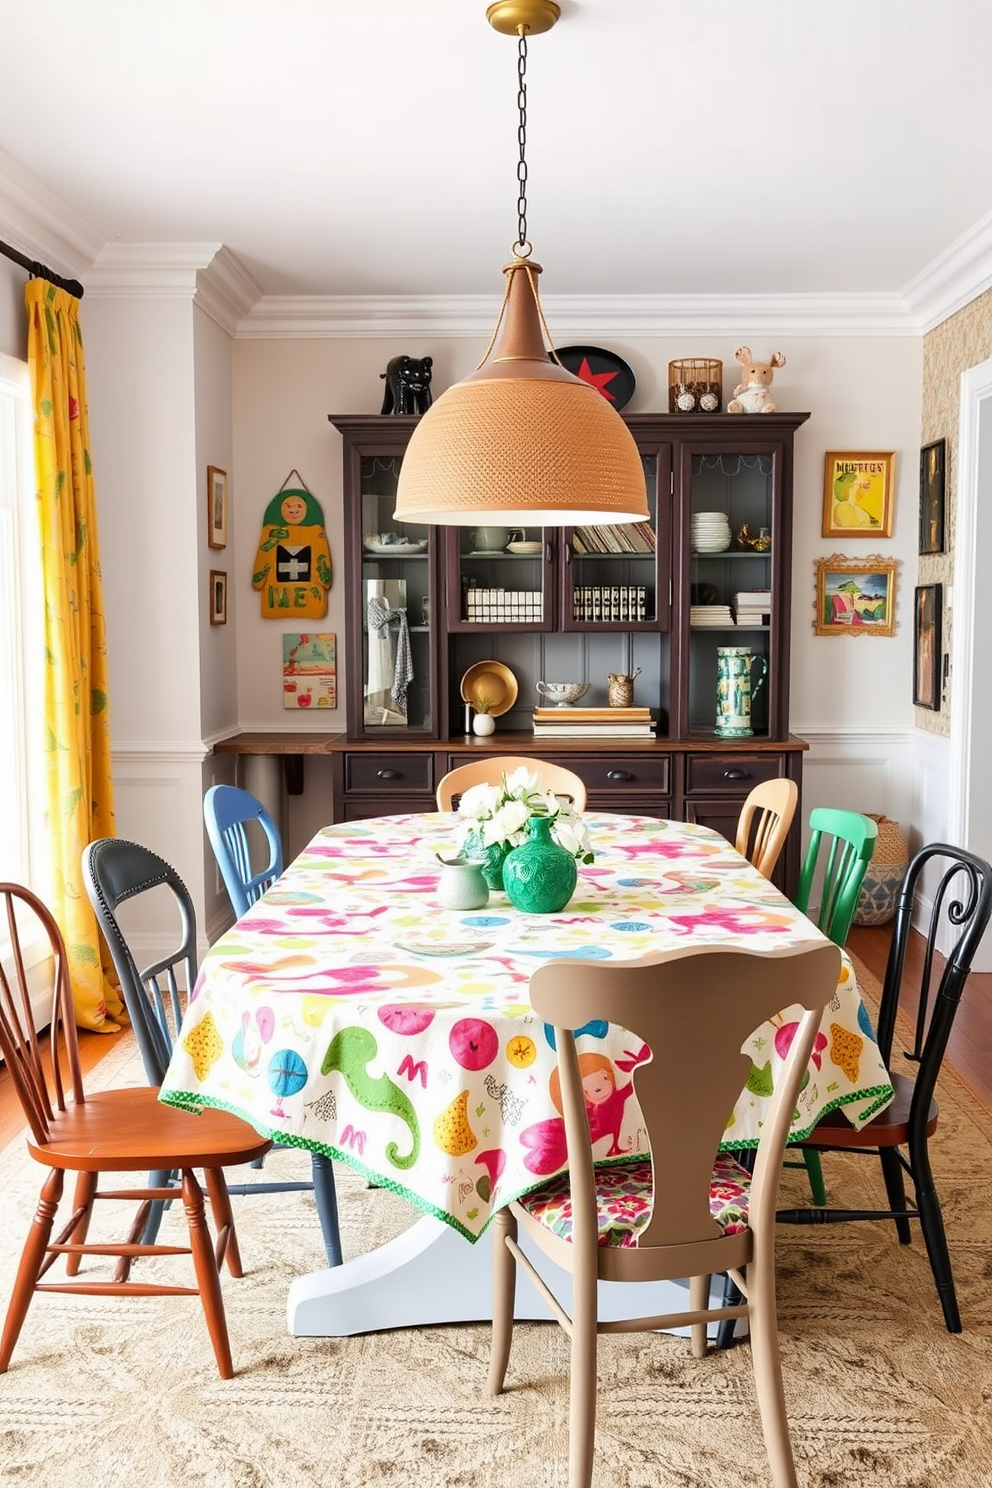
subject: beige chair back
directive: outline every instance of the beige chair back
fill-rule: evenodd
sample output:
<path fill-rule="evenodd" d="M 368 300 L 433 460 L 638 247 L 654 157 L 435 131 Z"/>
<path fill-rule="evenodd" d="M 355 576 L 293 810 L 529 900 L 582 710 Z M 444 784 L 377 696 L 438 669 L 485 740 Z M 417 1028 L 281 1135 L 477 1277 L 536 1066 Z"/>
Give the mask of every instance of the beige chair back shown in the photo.
<path fill-rule="evenodd" d="M 775 1307 L 774 1247 L 776 1198 L 784 1150 L 800 1085 L 823 1011 L 835 994 L 841 963 L 840 949 L 822 938 L 801 947 L 766 951 L 732 950 L 717 946 L 686 947 L 633 962 L 552 961 L 538 968 L 530 982 L 530 1001 L 537 1016 L 554 1026 L 566 1138 L 572 1226 L 570 1238 L 553 1231 L 519 1199 L 498 1210 L 493 1221 L 493 1338 L 488 1389 L 494 1395 L 503 1389 L 512 1340 L 515 1270 L 524 1268 L 570 1336 L 569 1488 L 591 1488 L 595 1445 L 597 1334 L 689 1326 L 694 1356 L 705 1354 L 708 1323 L 748 1318 L 756 1392 L 773 1488 L 797 1488 L 782 1382 Z M 632 1049 L 642 1041 L 654 1052 L 651 1061 L 635 1067 L 632 1078 L 653 1157 L 653 1211 L 631 1247 L 598 1244 L 596 1171 L 574 1032 L 594 1020 L 604 1020 L 630 1031 Z M 799 1023 L 762 1124 L 750 1192 L 747 1229 L 724 1234 L 708 1208 L 714 1162 L 731 1112 L 751 1071 L 751 1056 L 742 1051 L 751 1033 L 786 1009 Z M 638 1298 L 631 1296 L 630 1315 L 602 1321 L 598 1314 L 599 1282 L 675 1280 L 689 1277 L 688 1306 L 662 1315 L 634 1316 Z M 571 1310 L 566 1312 L 517 1240 L 518 1224 L 546 1255 L 572 1277 Z M 711 1276 L 728 1271 L 746 1300 L 741 1305 L 713 1306 L 710 1301 Z"/>
<path fill-rule="evenodd" d="M 437 785 L 436 796 L 438 809 L 444 811 L 454 810 L 458 799 L 469 787 L 479 784 L 499 785 L 503 773 L 509 774 L 519 768 L 524 768 L 539 775 L 545 790 L 569 797 L 575 811 L 584 811 L 586 804 L 586 788 L 580 777 L 564 767 L 532 756 L 487 756 L 450 770 Z"/>
<path fill-rule="evenodd" d="M 748 795 L 742 807 L 738 823 L 735 845 L 738 851 L 744 856 L 767 878 L 771 878 L 792 823 L 798 801 L 798 788 L 794 780 L 784 778 L 778 778 L 758 784 Z"/>

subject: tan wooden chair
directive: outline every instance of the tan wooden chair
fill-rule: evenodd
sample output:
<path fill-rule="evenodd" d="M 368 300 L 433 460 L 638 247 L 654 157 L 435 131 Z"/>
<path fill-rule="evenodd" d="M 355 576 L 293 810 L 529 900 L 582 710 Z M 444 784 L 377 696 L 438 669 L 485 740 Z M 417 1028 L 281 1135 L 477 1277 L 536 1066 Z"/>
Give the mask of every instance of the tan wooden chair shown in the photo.
<path fill-rule="evenodd" d="M 750 792 L 743 804 L 739 818 L 735 843 L 737 850 L 751 862 L 764 877 L 771 878 L 792 823 L 798 800 L 798 787 L 792 779 L 777 778 L 759 784 Z"/>
<path fill-rule="evenodd" d="M 686 948 L 629 962 L 556 961 L 540 966 L 530 981 L 530 1001 L 538 1017 L 554 1025 L 569 1171 L 497 1212 L 493 1222 L 493 1330 L 489 1385 L 492 1395 L 502 1391 L 512 1341 L 515 1265 L 524 1266 L 571 1339 L 569 1488 L 590 1488 L 594 1456 L 598 1333 L 653 1330 L 689 1324 L 693 1355 L 705 1354 L 707 1322 L 748 1316 L 757 1399 L 774 1488 L 797 1488 L 784 1402 L 776 1317 L 774 1255 L 776 1197 L 786 1137 L 823 1009 L 836 991 L 842 956 L 835 945 L 821 941 L 803 948 L 756 952 L 709 946 Z M 597 1166 L 592 1148 L 574 1032 L 596 1018 L 620 1025 L 663 1056 L 636 1068 L 632 1076 L 654 1158 Z M 746 1081 L 751 1061 L 741 1047 L 763 1022 L 796 1002 L 797 990 L 806 1009 L 772 1097 L 757 1148 L 753 1177 L 727 1154 L 716 1157 L 727 1119 Z M 597 1315 L 597 1282 L 675 1279 L 689 1277 L 688 1308 L 671 1314 L 604 1322 Z M 572 1316 L 560 1306 L 517 1243 L 518 1224 L 548 1258 L 572 1276 Z M 710 1307 L 710 1275 L 730 1271 L 745 1300 L 733 1307 Z"/>
<path fill-rule="evenodd" d="M 579 776 L 562 766 L 529 756 L 497 756 L 493 755 L 469 762 L 450 771 L 439 782 L 436 792 L 438 810 L 446 811 L 455 809 L 457 799 L 470 787 L 479 784 L 499 785 L 503 773 L 508 774 L 521 767 L 539 775 L 545 789 L 556 794 L 567 796 L 576 811 L 584 811 L 586 804 L 586 788 Z"/>
<path fill-rule="evenodd" d="M 85 1094 L 65 949 L 57 923 L 44 904 L 26 888 L 0 882 L 0 896 L 12 952 L 0 969 L 0 1050 L 28 1124 L 28 1153 L 47 1170 L 35 1216 L 23 1249 L 0 1341 L 0 1373 L 6 1371 L 35 1291 L 57 1291 L 103 1295 L 199 1295 L 220 1374 L 229 1379 L 234 1374 L 219 1275 L 224 1259 L 232 1276 L 243 1274 L 223 1168 L 259 1159 L 273 1145 L 242 1120 L 226 1112 L 208 1109 L 197 1115 L 160 1104 L 156 1088 L 144 1085 Z M 100 1175 L 178 1171 L 189 1230 L 189 1248 L 141 1242 L 152 1202 L 175 1197 L 176 1188 L 144 1186 L 98 1191 Z M 54 980 L 48 1047 L 44 1059 L 34 1028 L 23 948 L 40 931 L 49 948 Z M 96 1199 L 139 1201 L 130 1230 L 122 1242 L 85 1243 Z M 141 1255 L 192 1255 L 196 1286 L 167 1285 L 151 1276 L 130 1280 L 131 1265 Z M 115 1275 L 104 1280 L 74 1280 L 85 1256 L 117 1257 Z M 71 1215 L 55 1239 L 51 1237 L 67 1171 L 77 1174 Z M 202 1168 L 217 1234 L 215 1243 L 207 1226 L 203 1191 L 193 1172 Z M 66 1262 L 66 1278 L 44 1283 L 40 1280 L 62 1256 Z"/>

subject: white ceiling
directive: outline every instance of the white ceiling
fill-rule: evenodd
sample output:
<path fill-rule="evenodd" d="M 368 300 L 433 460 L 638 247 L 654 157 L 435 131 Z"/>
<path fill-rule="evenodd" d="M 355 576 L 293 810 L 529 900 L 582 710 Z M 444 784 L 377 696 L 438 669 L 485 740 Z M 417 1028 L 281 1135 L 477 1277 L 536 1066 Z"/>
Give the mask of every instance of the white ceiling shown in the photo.
<path fill-rule="evenodd" d="M 224 243 L 268 296 L 494 295 L 516 231 L 516 43 L 487 25 L 483 0 L 0 0 L 0 149 L 74 214 L 78 245 Z M 992 207 L 992 130 L 988 108 L 992 5 L 985 0 L 564 0 L 559 25 L 529 42 L 529 231 L 546 295 L 900 295 L 960 240 L 981 231 Z M 87 277 L 79 262 L 51 266 Z"/>

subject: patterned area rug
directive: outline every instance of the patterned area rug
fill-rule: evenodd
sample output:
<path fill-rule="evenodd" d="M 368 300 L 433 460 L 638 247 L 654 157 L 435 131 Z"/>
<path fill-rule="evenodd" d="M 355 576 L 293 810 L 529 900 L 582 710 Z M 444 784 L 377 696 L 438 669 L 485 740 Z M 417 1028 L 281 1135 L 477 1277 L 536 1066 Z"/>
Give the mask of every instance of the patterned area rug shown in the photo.
<path fill-rule="evenodd" d="M 312 1196 L 295 1194 L 234 1199 L 247 1276 L 224 1286 L 237 1378 L 219 1380 L 197 1299 L 44 1297 L 34 1300 L 8 1374 L 0 1377 L 0 1481 L 91 1488 L 313 1488 L 400 1485 L 404 1488 L 468 1488 L 491 1483 L 540 1488 L 566 1484 L 567 1341 L 556 1324 L 517 1324 L 506 1393 L 493 1400 L 485 1392 L 490 1330 L 484 1325 L 411 1330 L 339 1340 L 291 1338 L 284 1323 L 290 1278 L 323 1264 Z M 779 1230 L 780 1328 L 788 1410 L 802 1488 L 992 1488 L 992 1255 L 983 1196 L 992 1163 L 992 1119 L 950 1073 L 940 1092 L 941 1120 L 933 1146 L 965 1331 L 954 1338 L 946 1332 L 918 1231 L 910 1248 L 898 1247 L 891 1224 Z M 747 1343 L 695 1362 L 681 1337 L 631 1335 L 602 1338 L 595 1488 L 711 1488 L 714 1484 L 766 1485 L 770 1479 L 758 1427 Z M 351 1258 L 405 1228 L 414 1216 L 404 1202 L 338 1167 L 344 1253 Z M 17 1139 L 0 1156 L 0 1294 L 6 1299 L 42 1173 Z M 828 1187 L 842 1202 L 876 1204 L 883 1194 L 876 1161 L 827 1154 L 824 1163 Z M 98 1069 L 100 1084 L 141 1083 L 140 1066 L 125 1037 Z M 782 1202 L 805 1203 L 803 1173 L 785 1171 Z M 277 1153 L 265 1165 L 306 1173 L 302 1154 Z M 171 1211 L 165 1221 L 182 1244 L 183 1219 Z"/>

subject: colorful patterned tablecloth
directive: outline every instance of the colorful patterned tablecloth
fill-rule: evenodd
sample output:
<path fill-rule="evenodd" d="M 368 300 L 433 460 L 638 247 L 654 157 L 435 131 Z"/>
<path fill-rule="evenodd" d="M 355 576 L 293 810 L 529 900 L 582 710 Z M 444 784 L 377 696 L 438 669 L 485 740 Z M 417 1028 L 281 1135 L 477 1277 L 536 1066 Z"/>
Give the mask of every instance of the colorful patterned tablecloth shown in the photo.
<path fill-rule="evenodd" d="M 603 813 L 587 815 L 596 860 L 581 868 L 574 897 L 559 915 L 526 915 L 497 892 L 482 911 L 445 910 L 438 901 L 438 854 L 455 850 L 454 817 L 439 813 L 381 818 L 324 828 L 258 903 L 210 949 L 204 960 L 162 1089 L 162 1100 L 187 1109 L 212 1106 L 238 1113 L 264 1135 L 349 1162 L 381 1186 L 390 1187 L 475 1240 L 498 1208 L 565 1165 L 552 1033 L 527 1004 L 530 975 L 550 958 L 629 959 L 689 941 L 761 949 L 819 940 L 820 932 L 716 832 L 690 824 Z M 893 1093 L 846 957 L 836 995 L 823 1019 L 792 1131 L 800 1137 L 828 1110 L 841 1106 L 856 1127 L 888 1103 Z M 645 1138 L 630 1073 L 650 1052 L 623 1029 L 597 1022 L 581 1031 L 578 1043 L 597 1155 L 605 1159 L 643 1151 Z M 725 1129 L 726 1148 L 754 1146 L 767 1100 L 792 1038 L 799 1011 L 786 1009 L 749 1039 L 751 1073 Z M 655 1057 L 676 1061 L 678 1050 L 661 1050 Z"/>

